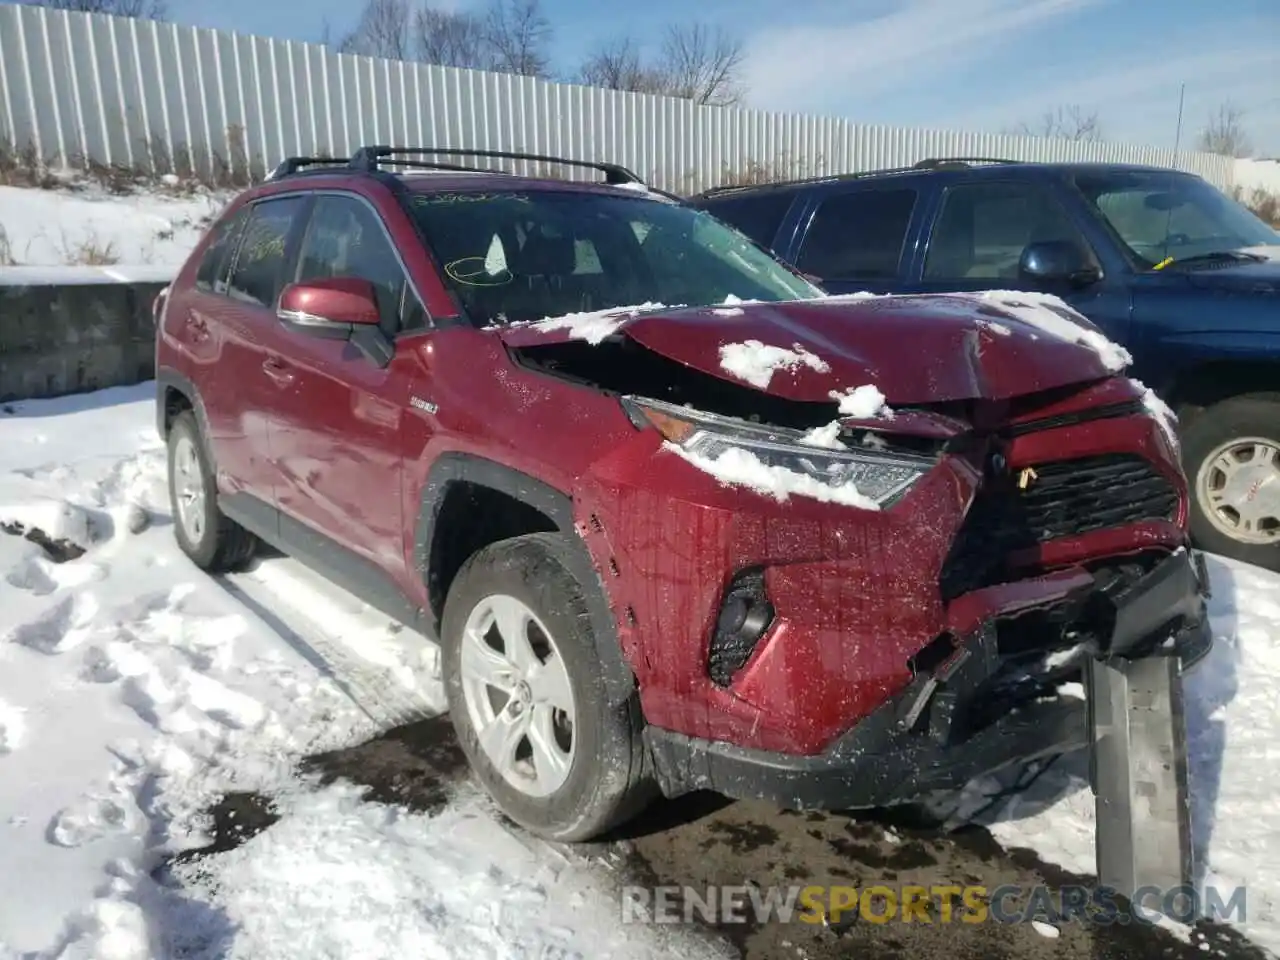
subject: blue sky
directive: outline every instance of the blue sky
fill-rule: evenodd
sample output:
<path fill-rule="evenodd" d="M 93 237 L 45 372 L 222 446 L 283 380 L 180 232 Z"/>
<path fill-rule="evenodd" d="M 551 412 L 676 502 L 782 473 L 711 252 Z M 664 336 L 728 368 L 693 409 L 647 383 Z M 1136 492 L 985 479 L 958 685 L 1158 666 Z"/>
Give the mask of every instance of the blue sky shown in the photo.
<path fill-rule="evenodd" d="M 1077 104 L 1100 115 L 1106 139 L 1173 146 L 1180 83 L 1187 83 L 1183 146 L 1189 145 L 1217 105 L 1228 100 L 1244 111 L 1245 126 L 1261 154 L 1280 157 L 1280 0 L 883 0 L 679 0 L 644 0 L 643 4 L 587 0 L 543 0 L 555 28 L 553 50 L 556 68 L 567 74 L 595 43 L 627 34 L 656 46 L 664 24 L 694 19 L 733 30 L 745 42 L 748 105 L 772 110 L 840 115 L 858 122 L 998 131 L 1020 120 L 1032 121 L 1057 104 Z M 357 17 L 361 0 L 170 0 L 171 14 L 180 22 L 303 40 L 318 40 L 326 21 L 339 36 Z M 484 0 L 447 0 L 437 6 L 481 6 Z"/>

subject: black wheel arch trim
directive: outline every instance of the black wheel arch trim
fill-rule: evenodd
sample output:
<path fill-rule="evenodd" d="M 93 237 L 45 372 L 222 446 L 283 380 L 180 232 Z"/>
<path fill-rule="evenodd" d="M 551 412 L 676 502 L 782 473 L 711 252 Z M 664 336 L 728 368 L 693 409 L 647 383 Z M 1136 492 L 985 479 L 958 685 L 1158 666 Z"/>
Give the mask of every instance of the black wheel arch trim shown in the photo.
<path fill-rule="evenodd" d="M 610 607 L 601 577 L 584 542 L 576 530 L 572 496 L 525 473 L 484 457 L 458 452 L 441 454 L 431 467 L 422 490 L 420 511 L 415 530 L 414 559 L 416 570 L 428 587 L 428 606 L 426 612 L 431 628 L 440 636 L 443 609 L 437 609 L 430 596 L 432 541 L 441 509 L 451 484 L 465 482 L 495 490 L 535 509 L 549 518 L 558 532 L 570 539 L 574 546 L 570 560 L 570 572 L 585 587 L 594 640 L 602 666 L 609 704 L 623 703 L 635 690 L 635 677 L 622 652 L 617 630 L 617 622 Z"/>
<path fill-rule="evenodd" d="M 202 397 L 195 383 L 181 373 L 170 368 L 158 369 L 156 375 L 156 426 L 158 434 L 163 442 L 168 440 L 166 394 L 168 390 L 172 389 L 183 395 L 190 403 L 194 411 L 206 453 L 212 465 L 212 450 L 206 412 Z"/>

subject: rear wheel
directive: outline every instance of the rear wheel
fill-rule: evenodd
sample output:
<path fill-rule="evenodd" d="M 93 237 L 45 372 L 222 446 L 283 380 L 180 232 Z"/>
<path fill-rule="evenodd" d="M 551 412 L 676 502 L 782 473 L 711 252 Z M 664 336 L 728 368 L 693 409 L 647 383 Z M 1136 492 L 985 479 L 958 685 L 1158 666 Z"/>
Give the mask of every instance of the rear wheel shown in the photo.
<path fill-rule="evenodd" d="M 1185 428 L 1182 442 L 1184 467 L 1192 488 L 1191 529 L 1198 546 L 1207 551 L 1275 570 L 1280 570 L 1280 396 L 1271 393 L 1234 397 L 1203 410 Z"/>
<path fill-rule="evenodd" d="M 256 538 L 222 513 L 217 506 L 217 494 L 214 476 L 194 414 L 188 410 L 179 414 L 171 425 L 168 438 L 168 467 L 171 504 L 176 538 L 181 549 L 199 567 L 211 573 L 239 569 L 250 560 L 256 548 Z"/>
<path fill-rule="evenodd" d="M 634 697 L 619 705 L 609 704 L 586 604 L 586 590 L 569 571 L 567 556 L 573 546 L 566 536 L 536 533 L 499 542 L 480 550 L 463 567 L 450 588 L 441 628 L 445 679 L 451 717 L 461 745 L 478 777 L 504 813 L 533 832 L 556 841 L 581 841 L 600 835 L 637 813 L 655 792 L 642 745 L 640 712 Z"/>

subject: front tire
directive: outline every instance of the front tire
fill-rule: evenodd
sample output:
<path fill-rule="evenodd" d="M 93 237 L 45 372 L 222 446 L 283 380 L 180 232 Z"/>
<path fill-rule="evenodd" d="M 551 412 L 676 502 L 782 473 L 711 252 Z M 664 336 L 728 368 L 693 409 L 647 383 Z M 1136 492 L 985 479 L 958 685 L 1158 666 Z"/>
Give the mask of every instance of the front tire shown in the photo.
<path fill-rule="evenodd" d="M 200 568 L 212 573 L 241 569 L 251 558 L 257 546 L 254 536 L 224 515 L 217 506 L 217 493 L 214 475 L 194 414 L 188 410 L 179 414 L 171 425 L 168 437 L 168 471 L 171 506 L 176 540 L 183 552 Z"/>
<path fill-rule="evenodd" d="M 641 738 L 642 720 L 634 696 L 618 706 L 609 704 L 587 606 L 587 588 L 570 573 L 569 552 L 576 546 L 562 534 L 534 534 L 493 543 L 470 558 L 454 580 L 445 605 L 442 628 L 443 668 L 451 718 L 461 744 L 478 778 L 505 815 L 536 834 L 551 840 L 577 842 L 597 837 L 635 815 L 655 793 Z"/>
<path fill-rule="evenodd" d="M 1251 394 L 1225 400 L 1198 413 L 1184 428 L 1182 441 L 1184 469 L 1191 487 L 1191 531 L 1196 544 L 1206 551 L 1280 572 L 1280 394 Z"/>

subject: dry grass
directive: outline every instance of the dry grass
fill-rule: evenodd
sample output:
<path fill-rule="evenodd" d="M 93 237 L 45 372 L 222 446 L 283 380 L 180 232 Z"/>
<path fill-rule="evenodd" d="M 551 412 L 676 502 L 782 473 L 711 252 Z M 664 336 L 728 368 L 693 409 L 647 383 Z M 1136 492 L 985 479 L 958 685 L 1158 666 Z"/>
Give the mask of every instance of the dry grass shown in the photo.
<path fill-rule="evenodd" d="M 113 242 L 104 243 L 92 231 L 85 237 L 73 242 L 68 240 L 64 231 L 60 247 L 64 264 L 69 265 L 100 266 L 111 266 L 121 262 Z"/>
<path fill-rule="evenodd" d="M 1260 186 L 1247 191 L 1238 186 L 1232 191 L 1235 198 L 1242 203 L 1261 219 L 1275 227 L 1280 227 L 1280 194 L 1270 192 Z"/>

